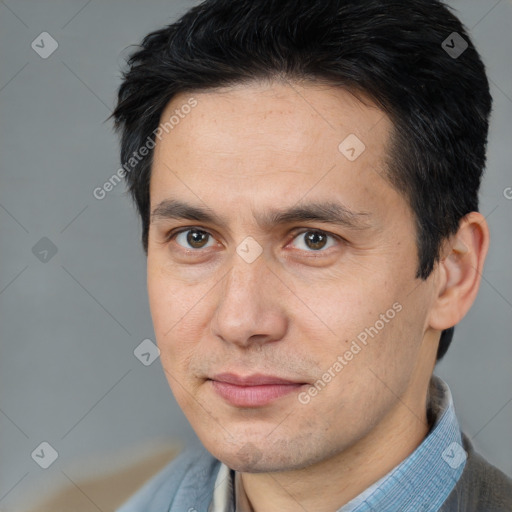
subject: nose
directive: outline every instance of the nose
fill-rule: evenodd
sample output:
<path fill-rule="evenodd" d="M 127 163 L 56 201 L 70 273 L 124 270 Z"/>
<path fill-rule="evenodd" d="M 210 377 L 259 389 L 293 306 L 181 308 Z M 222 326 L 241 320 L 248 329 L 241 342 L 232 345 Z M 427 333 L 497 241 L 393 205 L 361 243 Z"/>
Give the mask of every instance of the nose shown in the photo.
<path fill-rule="evenodd" d="M 211 329 L 212 334 L 226 343 L 236 345 L 241 348 L 247 348 L 256 344 L 265 344 L 283 339 L 287 328 L 287 318 L 285 312 L 286 298 L 282 295 L 286 292 L 286 287 L 268 266 L 263 256 L 250 263 L 245 261 L 235 253 L 233 265 L 218 289 L 218 303 L 215 313 L 212 318 Z"/>

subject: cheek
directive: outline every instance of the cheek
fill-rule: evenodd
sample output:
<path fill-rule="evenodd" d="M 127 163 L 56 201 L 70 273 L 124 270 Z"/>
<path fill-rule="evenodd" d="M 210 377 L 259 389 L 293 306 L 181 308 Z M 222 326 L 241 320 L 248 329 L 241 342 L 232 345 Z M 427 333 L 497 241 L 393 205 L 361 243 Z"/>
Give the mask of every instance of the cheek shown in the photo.
<path fill-rule="evenodd" d="M 414 343 L 406 337 L 409 330 L 401 317 L 403 310 L 381 328 L 380 322 L 375 326 L 378 316 L 362 328 L 358 326 L 347 332 L 346 340 L 335 341 L 327 346 L 320 344 L 315 351 L 320 369 L 315 382 L 299 398 L 301 415 L 305 418 L 321 418 L 318 428 L 329 429 L 331 435 L 341 440 L 355 439 L 365 434 L 397 402 L 397 398 L 405 393 L 409 385 L 419 345 Z"/>
<path fill-rule="evenodd" d="M 156 343 L 160 350 L 160 362 L 170 388 L 181 409 L 186 413 L 194 409 L 194 404 L 191 399 L 196 383 L 190 370 L 190 363 L 196 351 L 197 342 L 200 338 L 195 330 L 194 315 L 194 309 L 186 299 L 187 294 L 182 291 L 179 283 L 159 273 L 154 275 L 148 274 L 148 293 L 151 315 L 156 339 Z"/>
<path fill-rule="evenodd" d="M 422 338 L 423 314 L 420 308 L 415 309 L 406 302 L 412 298 L 400 293 L 400 283 L 390 287 L 385 280 L 376 278 L 368 281 L 369 285 L 365 286 L 354 281 L 349 283 L 347 278 L 342 286 L 339 280 L 335 286 L 325 287 L 321 294 L 297 290 L 304 302 L 309 306 L 307 314 L 297 310 L 295 321 L 306 352 L 314 355 L 318 367 L 317 376 L 321 388 L 324 382 L 338 397 L 361 396 L 372 393 L 372 388 L 384 386 L 378 381 L 379 377 L 386 382 L 394 383 L 401 388 L 412 372 Z M 330 393 L 322 393 L 326 397 L 333 398 Z M 350 407 L 358 408 L 356 402 Z"/>
<path fill-rule="evenodd" d="M 296 296 L 300 297 L 295 310 L 296 317 L 295 321 L 303 332 L 311 334 L 315 332 L 326 337 L 326 342 L 315 349 L 324 352 L 343 351 L 348 344 L 360 334 L 363 342 L 366 335 L 365 329 L 372 328 L 377 321 L 377 331 L 386 330 L 397 314 L 392 305 L 397 302 L 396 291 L 393 287 L 388 286 L 384 278 L 377 276 L 368 276 L 363 279 L 353 275 L 333 276 L 330 280 L 325 280 L 312 286 L 295 286 Z M 380 319 L 381 314 L 386 315 L 384 319 L 387 323 Z"/>
<path fill-rule="evenodd" d="M 150 310 L 157 343 L 161 352 L 161 358 L 164 368 L 172 368 L 176 371 L 185 366 L 197 343 L 201 338 L 200 334 L 205 318 L 204 305 L 201 300 L 207 291 L 201 286 L 186 286 L 181 282 L 160 271 L 154 271 L 152 269 L 148 271 L 148 294 Z"/>

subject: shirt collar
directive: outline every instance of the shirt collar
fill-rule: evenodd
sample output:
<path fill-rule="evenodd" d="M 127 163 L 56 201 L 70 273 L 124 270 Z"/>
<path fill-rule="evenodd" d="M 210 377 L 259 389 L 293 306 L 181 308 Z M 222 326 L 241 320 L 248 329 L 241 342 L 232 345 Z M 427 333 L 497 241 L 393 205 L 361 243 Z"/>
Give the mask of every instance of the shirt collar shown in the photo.
<path fill-rule="evenodd" d="M 415 451 L 387 474 L 341 508 L 337 512 L 368 512 L 376 510 L 383 512 L 400 510 L 404 512 L 437 512 L 456 484 L 465 466 L 467 455 L 462 446 L 461 432 L 456 416 L 451 392 L 448 386 L 440 377 L 433 375 L 430 382 L 428 400 L 429 407 L 427 415 L 433 425 L 429 433 Z M 243 490 L 240 474 L 228 468 L 225 464 L 221 465 L 216 481 L 213 497 L 208 512 L 253 512 Z"/>

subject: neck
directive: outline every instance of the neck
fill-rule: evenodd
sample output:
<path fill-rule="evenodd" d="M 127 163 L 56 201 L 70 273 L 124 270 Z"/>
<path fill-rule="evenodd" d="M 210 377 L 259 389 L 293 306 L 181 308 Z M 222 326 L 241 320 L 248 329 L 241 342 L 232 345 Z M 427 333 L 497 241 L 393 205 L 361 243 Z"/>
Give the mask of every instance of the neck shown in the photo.
<path fill-rule="evenodd" d="M 421 443 L 428 433 L 429 429 L 426 412 L 426 390 L 422 397 L 402 397 L 395 406 L 367 436 L 359 440 L 348 449 L 341 452 L 328 459 L 299 470 L 269 473 L 242 473 L 241 478 L 245 494 L 254 512 L 296 512 L 299 505 L 304 510 L 315 510 L 315 512 L 331 512 L 343 506 L 389 472 L 412 453 Z"/>

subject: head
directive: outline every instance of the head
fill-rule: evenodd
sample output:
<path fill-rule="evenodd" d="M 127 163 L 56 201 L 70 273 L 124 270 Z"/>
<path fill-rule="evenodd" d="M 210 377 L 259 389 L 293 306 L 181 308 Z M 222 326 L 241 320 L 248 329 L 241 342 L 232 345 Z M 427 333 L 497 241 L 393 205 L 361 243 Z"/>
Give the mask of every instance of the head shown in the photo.
<path fill-rule="evenodd" d="M 460 21 L 440 2 L 431 0 L 392 1 L 376 0 L 311 0 L 301 3 L 285 0 L 212 0 L 193 8 L 174 24 L 148 35 L 130 59 L 113 116 L 122 137 L 121 154 L 128 186 L 142 219 L 142 242 L 148 258 L 148 289 L 152 316 L 163 365 L 176 398 L 206 447 L 222 460 L 249 471 L 305 466 L 354 444 L 397 407 L 397 398 L 421 402 L 434 364 L 446 354 L 456 324 L 473 303 L 488 242 L 486 222 L 478 213 L 478 191 L 484 166 L 491 99 L 483 65 Z M 216 375 L 225 373 L 278 375 L 299 385 L 295 392 L 258 407 L 229 404 L 213 389 Z M 458 58 L 449 55 L 441 44 L 455 31 L 469 44 Z"/>

